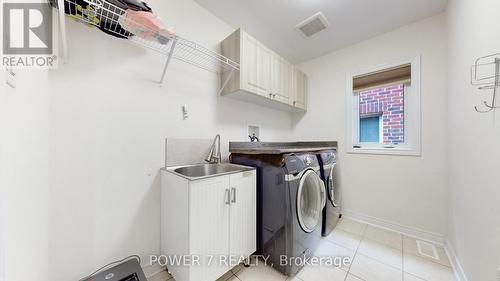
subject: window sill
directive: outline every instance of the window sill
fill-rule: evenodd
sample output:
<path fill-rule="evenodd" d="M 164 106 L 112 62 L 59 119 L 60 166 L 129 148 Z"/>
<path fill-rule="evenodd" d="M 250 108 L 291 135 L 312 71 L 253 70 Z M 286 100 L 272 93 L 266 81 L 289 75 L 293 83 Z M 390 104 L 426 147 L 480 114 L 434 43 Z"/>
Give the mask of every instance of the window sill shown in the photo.
<path fill-rule="evenodd" d="M 351 147 L 352 148 L 348 149 L 347 153 L 352 154 L 363 154 L 382 155 L 386 155 L 407 156 L 414 156 L 416 157 L 421 156 L 421 152 L 417 150 L 408 148 L 378 148 L 374 147 L 370 148 L 370 147 L 355 148 Z"/>

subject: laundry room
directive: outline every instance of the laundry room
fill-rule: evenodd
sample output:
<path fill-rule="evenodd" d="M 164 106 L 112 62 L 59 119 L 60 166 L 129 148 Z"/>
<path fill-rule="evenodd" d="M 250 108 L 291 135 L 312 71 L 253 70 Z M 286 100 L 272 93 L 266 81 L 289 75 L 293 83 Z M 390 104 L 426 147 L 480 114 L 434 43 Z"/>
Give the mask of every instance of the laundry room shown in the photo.
<path fill-rule="evenodd" d="M 1 56 L 0 85 L 0 281 L 492 281 L 500 281 L 500 178 L 500 116 L 500 36 L 499 2 L 494 0 L 355 0 L 272 0 L 2 0 L 0 7 Z"/>

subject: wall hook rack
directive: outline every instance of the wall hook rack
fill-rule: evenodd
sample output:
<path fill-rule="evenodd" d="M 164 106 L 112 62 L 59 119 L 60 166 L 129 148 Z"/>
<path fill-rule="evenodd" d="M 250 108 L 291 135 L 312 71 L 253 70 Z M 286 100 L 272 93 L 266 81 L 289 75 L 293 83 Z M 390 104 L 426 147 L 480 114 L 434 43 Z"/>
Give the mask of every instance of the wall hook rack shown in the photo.
<path fill-rule="evenodd" d="M 477 106 L 474 107 L 475 111 L 481 113 L 487 113 L 493 111 L 498 108 L 500 108 L 500 105 L 497 105 L 497 96 L 499 91 L 500 83 L 500 53 L 490 55 L 481 57 L 476 59 L 475 63 L 471 68 L 471 83 L 473 86 L 477 86 L 479 90 L 492 90 L 491 101 L 492 102 L 484 101 L 483 102 L 484 109 L 481 109 Z"/>
<path fill-rule="evenodd" d="M 164 56 L 166 60 L 163 69 L 159 83 L 162 84 L 165 78 L 167 70 L 172 58 L 194 66 L 214 73 L 229 72 L 226 79 L 222 82 L 220 92 L 225 87 L 233 76 L 234 72 L 239 70 L 240 64 L 226 57 L 199 44 L 176 35 L 162 32 L 155 30 L 141 22 L 138 22 L 128 18 L 126 19 L 129 24 L 140 30 L 144 34 L 149 34 L 151 38 L 144 39 L 140 36 L 131 34 L 130 32 L 121 27 L 121 20 L 127 16 L 127 10 L 121 8 L 105 0 L 81 0 L 89 4 L 87 8 L 83 9 L 80 4 L 80 0 L 51 0 L 56 2 L 58 7 L 66 7 L 59 10 L 59 18 L 61 22 L 61 28 L 63 47 L 63 57 L 67 58 L 66 38 L 64 16 L 65 14 L 85 24 L 99 28 L 109 34 L 122 38 L 126 41 L 154 51 Z"/>
<path fill-rule="evenodd" d="M 8 68 L 5 70 L 7 74 L 6 81 L 5 81 L 8 86 L 12 88 L 16 88 L 16 84 L 14 80 L 16 75 L 16 73 L 13 68 Z"/>

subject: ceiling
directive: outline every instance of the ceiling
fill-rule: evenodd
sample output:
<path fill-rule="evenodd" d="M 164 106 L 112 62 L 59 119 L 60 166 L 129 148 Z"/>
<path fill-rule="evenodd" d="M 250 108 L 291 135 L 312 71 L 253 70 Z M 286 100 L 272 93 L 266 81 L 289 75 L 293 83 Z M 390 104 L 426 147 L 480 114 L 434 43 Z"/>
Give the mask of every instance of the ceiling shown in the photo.
<path fill-rule="evenodd" d="M 194 0 L 223 20 L 236 28 L 240 27 L 272 49 L 294 63 L 299 63 L 395 29 L 408 24 L 442 12 L 446 9 L 447 0 Z M 319 11 L 323 12 L 331 26 L 307 39 L 293 27 Z"/>

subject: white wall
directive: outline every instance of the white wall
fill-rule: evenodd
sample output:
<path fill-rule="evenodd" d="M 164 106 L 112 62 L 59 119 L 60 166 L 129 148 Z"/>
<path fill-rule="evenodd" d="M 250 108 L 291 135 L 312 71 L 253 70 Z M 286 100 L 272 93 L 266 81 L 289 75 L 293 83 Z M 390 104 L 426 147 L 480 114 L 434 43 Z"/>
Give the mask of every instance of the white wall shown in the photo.
<path fill-rule="evenodd" d="M 343 193 L 344 209 L 359 215 L 373 217 L 417 229 L 442 235 L 445 233 L 446 199 L 446 37 L 445 15 L 439 15 L 318 58 L 304 63 L 300 67 L 309 75 L 309 110 L 305 115 L 294 118 L 294 134 L 296 138 L 305 140 L 326 139 L 338 140 L 340 152 L 338 175 L 338 183 Z M 415 57 L 421 54 L 422 136 L 422 157 L 346 154 L 346 73 Z"/>
<path fill-rule="evenodd" d="M 447 145 L 446 121 L 448 100 L 446 95 L 447 51 L 445 16 L 441 15 L 408 26 L 305 63 L 301 66 L 310 76 L 309 112 L 292 118 L 286 113 L 217 96 L 217 76 L 174 61 L 161 88 L 153 82 L 159 78 L 164 61 L 159 55 L 108 37 L 98 30 L 68 21 L 70 61 L 48 75 L 48 84 L 39 72 L 14 95 L 2 95 L 2 117 L 17 118 L 20 122 L 3 122 L 2 151 L 1 213 L 16 212 L 17 216 L 3 217 L 4 242 L 6 257 L 6 281 L 17 281 L 12 272 L 23 270 L 34 277 L 23 280 L 38 280 L 35 275 L 47 276 L 47 240 L 49 240 L 50 281 L 76 280 L 107 262 L 132 254 L 140 254 L 146 262 L 149 254 L 159 254 L 160 212 L 158 168 L 163 165 L 163 142 L 165 137 L 210 138 L 220 132 L 224 140 L 246 140 L 246 124 L 260 124 L 263 140 L 339 140 L 340 147 L 339 183 L 344 192 L 344 205 L 347 210 L 439 234 L 444 234 L 446 221 Z M 490 51 L 470 40 L 473 29 L 460 21 L 471 8 L 463 1 L 452 2 L 449 22 L 452 27 L 449 83 L 453 94 L 461 97 L 451 99 L 449 140 L 450 187 L 453 224 L 449 228 L 452 242 L 472 280 L 489 280 L 498 257 L 488 261 L 488 272 L 480 272 L 478 262 L 487 260 L 487 245 L 498 245 L 498 228 L 486 227 L 499 222 L 492 216 L 500 210 L 492 202 L 499 195 L 486 176 L 491 174 L 499 155 L 499 149 L 488 150 L 498 141 L 498 131 L 491 124 L 491 119 L 467 111 L 476 101 L 462 66 L 471 63 L 473 57 Z M 346 154 L 345 73 L 422 54 L 422 157 L 386 156 Z M 151 0 L 151 7 L 181 35 L 213 48 L 233 29 L 190 0 Z M 182 104 L 188 104 L 190 118 L 182 121 Z M 468 186 L 478 186 L 485 190 L 481 194 L 470 192 Z M 475 10 L 480 15 L 489 2 L 484 0 Z M 26 261 L 24 252 L 37 252 Z M 484 224 L 475 219 L 478 214 L 485 217 Z M 466 164 L 464 158 L 484 166 Z M 475 133 L 463 134 L 463 126 Z M 483 241 L 474 249 L 477 236 Z M 25 260 L 30 267 L 30 272 L 23 268 Z M 464 151 L 472 143 L 479 147 Z M 489 33 L 478 32 L 483 40 Z M 472 210 L 461 207 L 470 202 Z M 469 37 L 459 34 L 465 28 Z M 48 100 L 47 87 L 50 91 L 50 104 Z"/>
<path fill-rule="evenodd" d="M 500 112 L 485 114 L 476 113 L 472 107 L 482 104 L 483 100 L 492 98 L 490 92 L 483 92 L 470 85 L 470 67 L 477 57 L 500 52 L 500 19 L 498 15 L 500 8 L 500 2 L 493 0 L 470 1 L 466 0 L 451 0 L 448 8 L 449 48 L 448 105 L 449 138 L 448 149 L 450 211 L 448 235 L 452 246 L 464 269 L 469 281 L 496 281 L 496 268 L 500 266 L 500 179 L 499 175 L 500 157 L 500 123 Z"/>
<path fill-rule="evenodd" d="M 47 86 L 47 71 L 18 71 L 15 80 L 18 88 L 14 89 L 6 86 L 4 78 L 5 71 L 2 69 L 0 84 L 0 209 L 1 223 L 0 227 L 1 249 L 3 257 L 3 264 L 0 268 L 0 280 L 11 281 L 20 281 L 33 280 L 48 281 L 48 152 L 49 137 L 48 132 L 48 110 L 49 106 Z"/>
<path fill-rule="evenodd" d="M 214 74 L 174 61 L 167 73 L 165 84 L 161 87 L 155 82 L 160 76 L 165 59 L 159 55 L 110 37 L 95 29 L 90 29 L 83 25 L 68 21 L 70 61 L 50 74 L 50 119 L 51 125 L 50 158 L 50 245 L 51 281 L 76 280 L 108 262 L 136 253 L 141 255 L 146 265 L 150 254 L 160 254 L 160 184 L 158 170 L 164 164 L 164 138 L 212 138 L 219 132 L 224 140 L 246 140 L 246 124 L 259 124 L 262 140 L 287 140 L 291 133 L 290 114 L 218 96 L 218 77 Z M 179 35 L 213 48 L 234 30 L 191 0 L 153 0 L 148 2 L 167 24 L 175 28 Z M 187 103 L 190 117 L 183 122 L 181 106 Z"/>

